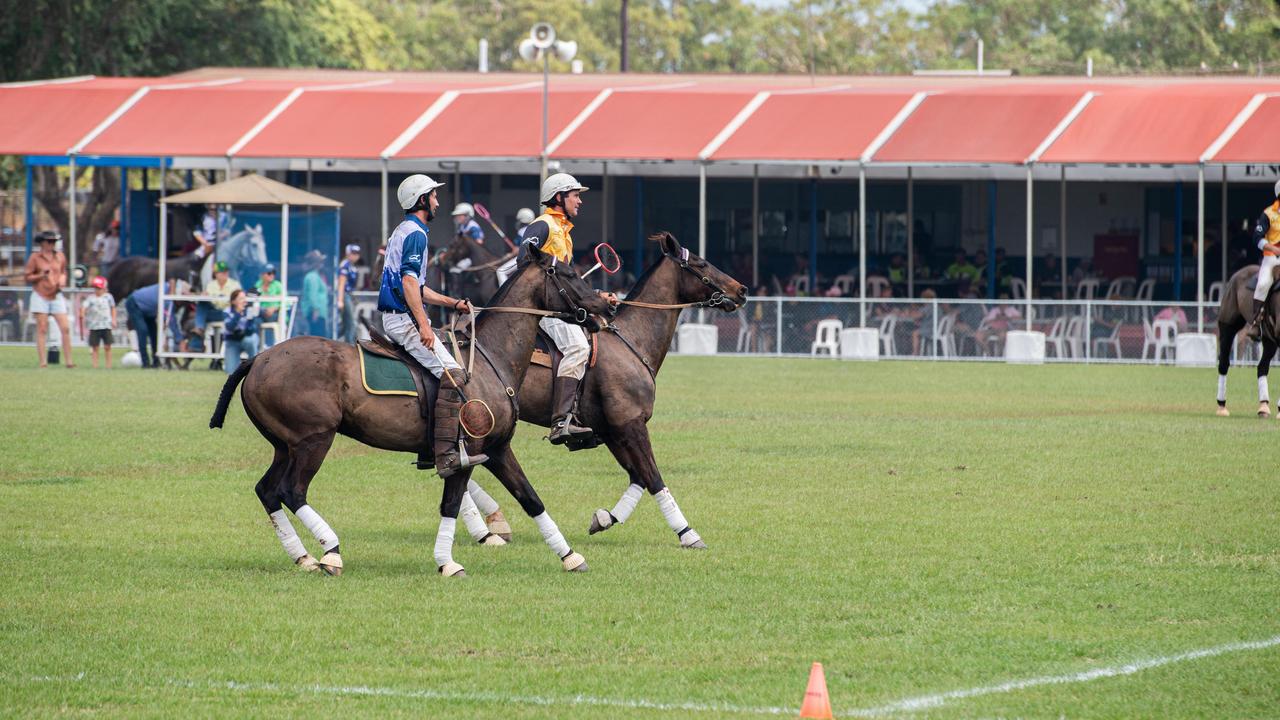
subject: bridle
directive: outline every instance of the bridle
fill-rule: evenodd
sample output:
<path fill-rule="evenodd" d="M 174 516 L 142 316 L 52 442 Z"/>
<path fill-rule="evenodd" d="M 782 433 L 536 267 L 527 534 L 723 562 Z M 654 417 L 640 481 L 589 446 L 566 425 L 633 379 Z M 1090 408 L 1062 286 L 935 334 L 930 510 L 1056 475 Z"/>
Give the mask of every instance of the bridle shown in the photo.
<path fill-rule="evenodd" d="M 621 304 L 652 309 L 714 308 L 723 304 L 728 305 L 734 303 L 730 299 L 728 293 L 704 273 L 693 267 L 689 261 L 690 252 L 685 248 L 681 248 L 678 255 L 663 250 L 663 255 L 675 262 L 683 270 L 692 274 L 713 291 L 711 297 L 702 301 L 674 304 L 645 303 L 640 301 L 622 300 Z"/>

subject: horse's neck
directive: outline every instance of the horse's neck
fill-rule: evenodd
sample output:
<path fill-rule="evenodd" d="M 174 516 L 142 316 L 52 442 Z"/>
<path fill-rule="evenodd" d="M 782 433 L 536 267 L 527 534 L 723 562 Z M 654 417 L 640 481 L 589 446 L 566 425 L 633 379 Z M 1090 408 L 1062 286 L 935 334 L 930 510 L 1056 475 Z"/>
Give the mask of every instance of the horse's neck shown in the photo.
<path fill-rule="evenodd" d="M 658 309 L 624 305 L 617 317 L 619 328 L 627 339 L 642 355 L 651 359 L 655 373 L 659 370 L 670 348 L 677 326 L 681 309 Z M 645 303 L 669 305 L 682 303 L 678 293 L 680 268 L 664 257 L 661 267 L 657 268 L 638 294 L 628 295 L 627 299 Z"/>
<path fill-rule="evenodd" d="M 473 262 L 478 264 L 497 259 L 500 256 L 486 245 L 482 245 L 473 239 L 470 240 L 471 252 L 470 254 Z"/>
<path fill-rule="evenodd" d="M 475 339 L 488 350 L 489 357 L 502 373 L 502 380 L 510 382 L 516 391 L 520 389 L 527 371 L 538 331 L 539 316 L 525 313 L 490 312 L 481 314 L 476 322 Z M 498 307 L 534 307 L 532 300 L 534 293 L 540 290 L 543 280 L 540 268 L 530 268 L 519 278 Z"/>

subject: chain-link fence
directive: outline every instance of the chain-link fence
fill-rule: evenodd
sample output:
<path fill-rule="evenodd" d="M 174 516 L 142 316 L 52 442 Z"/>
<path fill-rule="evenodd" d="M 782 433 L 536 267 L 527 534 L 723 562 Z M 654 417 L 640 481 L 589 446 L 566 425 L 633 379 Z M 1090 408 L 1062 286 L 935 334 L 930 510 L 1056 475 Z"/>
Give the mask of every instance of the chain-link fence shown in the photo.
<path fill-rule="evenodd" d="M 866 302 L 845 298 L 752 297 L 744 308 L 732 313 L 709 310 L 686 310 L 680 323 L 699 322 L 716 327 L 715 347 L 719 353 L 786 356 L 840 356 L 843 330 L 862 327 L 877 329 L 880 355 L 887 358 L 1003 361 L 1007 332 L 1027 329 L 1027 301 L 952 299 L 929 300 L 886 298 Z M 1046 335 L 1046 359 L 1050 362 L 1084 362 L 1169 363 L 1174 361 L 1177 335 L 1186 332 L 1217 333 L 1217 305 L 1189 303 L 1152 303 L 1128 301 L 1037 301 L 1031 303 L 1031 328 Z M 0 345 L 34 345 L 35 321 L 28 311 L 31 288 L 0 286 Z M 378 323 L 377 293 L 365 291 L 353 293 L 359 337 L 367 337 L 360 319 Z M 84 345 L 89 334 L 79 319 L 80 300 L 92 291 L 66 291 L 74 345 Z M 1234 363 L 1255 363 L 1260 355 L 1260 346 L 1240 336 L 1233 351 Z M 136 345 L 125 325 L 125 311 L 120 307 L 115 335 L 118 346 Z M 51 326 L 51 337 L 57 338 L 57 329 Z"/>

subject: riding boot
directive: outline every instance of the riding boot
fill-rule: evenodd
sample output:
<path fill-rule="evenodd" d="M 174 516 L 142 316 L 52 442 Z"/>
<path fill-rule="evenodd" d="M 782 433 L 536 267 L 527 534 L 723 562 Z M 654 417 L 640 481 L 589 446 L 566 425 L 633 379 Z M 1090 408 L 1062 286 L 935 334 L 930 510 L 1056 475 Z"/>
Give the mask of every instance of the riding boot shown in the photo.
<path fill-rule="evenodd" d="M 550 443 L 557 445 L 563 444 L 571 440 L 587 439 L 594 435 L 594 431 L 590 428 L 579 425 L 575 422 L 575 413 L 581 380 L 570 377 L 556 377 L 553 389 L 553 414 L 552 431 L 549 436 Z"/>
<path fill-rule="evenodd" d="M 1260 322 L 1262 317 L 1262 312 L 1265 301 L 1256 299 L 1253 300 L 1253 312 L 1251 321 L 1246 329 L 1246 333 L 1249 338 L 1255 341 L 1260 340 L 1261 330 Z"/>
<path fill-rule="evenodd" d="M 462 404 L 462 394 L 459 388 L 453 387 L 447 377 L 442 379 L 435 406 L 433 446 L 437 473 L 443 478 L 447 478 L 462 469 L 487 462 L 488 456 L 481 454 L 469 455 L 460 434 L 460 416 Z M 454 372 L 454 378 L 466 386 L 466 378 L 462 373 Z"/>

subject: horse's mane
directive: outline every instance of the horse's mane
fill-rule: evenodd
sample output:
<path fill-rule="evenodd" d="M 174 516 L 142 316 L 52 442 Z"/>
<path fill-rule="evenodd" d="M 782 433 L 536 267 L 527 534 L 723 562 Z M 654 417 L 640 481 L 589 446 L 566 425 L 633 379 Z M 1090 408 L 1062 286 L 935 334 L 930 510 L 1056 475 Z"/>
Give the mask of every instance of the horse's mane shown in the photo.
<path fill-rule="evenodd" d="M 536 264 L 532 259 L 517 263 L 517 268 L 498 289 L 486 304 L 489 306 L 496 306 L 504 300 L 517 278 L 521 276 L 530 265 Z"/>
<path fill-rule="evenodd" d="M 651 279 L 666 257 L 665 253 L 648 267 L 636 281 L 627 293 L 627 298 L 633 298 L 639 295 L 644 289 L 649 280 Z"/>

